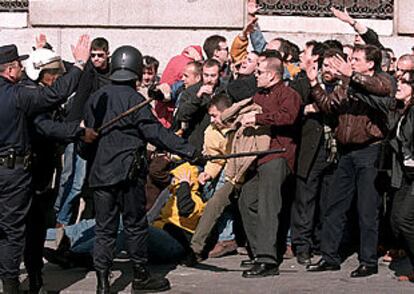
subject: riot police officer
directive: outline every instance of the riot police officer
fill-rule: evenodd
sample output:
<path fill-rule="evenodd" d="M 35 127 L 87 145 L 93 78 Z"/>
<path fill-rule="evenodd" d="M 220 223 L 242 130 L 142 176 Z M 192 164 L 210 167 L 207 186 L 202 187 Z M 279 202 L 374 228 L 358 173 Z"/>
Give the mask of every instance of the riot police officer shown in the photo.
<path fill-rule="evenodd" d="M 23 85 L 18 83 L 22 77 L 22 68 L 21 61 L 29 56 L 19 56 L 16 45 L 9 45 L 0 47 L 0 277 L 3 282 L 3 292 L 8 293 L 18 293 L 19 283 L 19 268 L 24 246 L 25 221 L 30 205 L 32 193 L 30 188 L 31 176 L 29 169 L 31 144 L 28 132 L 28 118 L 37 113 L 47 110 L 55 105 L 62 103 L 76 88 L 83 69 L 83 65 L 89 57 L 89 40 L 88 36 L 82 36 L 77 45 L 72 49 L 76 62 L 74 67 L 63 77 L 55 82 L 52 87 L 40 87 Z"/>
<path fill-rule="evenodd" d="M 64 122 L 62 118 L 63 114 L 60 107 L 55 107 L 48 112 L 37 114 L 29 120 L 29 133 L 31 141 L 31 147 L 32 158 L 31 162 L 32 178 L 32 203 L 27 217 L 26 240 L 24 255 L 24 262 L 29 280 L 29 293 L 37 294 L 42 289 L 43 283 L 41 271 L 43 267 L 43 250 L 46 234 L 47 226 L 46 222 L 49 208 L 56 198 L 56 184 L 54 175 L 60 167 L 61 160 L 58 150 L 59 143 L 74 142 L 81 139 L 91 142 L 97 135 L 93 130 L 82 127 L 80 120 L 71 122 Z M 52 86 L 54 82 L 64 74 L 65 68 L 61 57 L 51 50 L 44 48 L 39 48 L 31 53 L 29 58 L 25 63 L 25 73 L 27 77 L 21 81 L 26 85 L 36 87 Z"/>
<path fill-rule="evenodd" d="M 147 246 L 148 226 L 145 209 L 146 200 L 144 183 L 146 174 L 145 153 L 147 142 L 186 158 L 192 158 L 196 150 L 184 140 L 163 127 L 153 115 L 149 105 L 125 117 L 109 128 L 101 132 L 97 141 L 92 144 L 81 144 L 80 153 L 88 162 L 88 183 L 93 192 L 96 215 L 96 237 L 94 251 L 94 264 L 97 276 L 97 293 L 110 293 L 109 272 L 112 265 L 115 242 L 121 213 L 128 253 L 133 263 L 134 277 L 132 287 L 133 291 L 164 291 L 170 288 L 167 278 L 157 278 L 151 277 L 145 266 L 147 262 Z M 130 46 L 122 46 L 113 53 L 111 61 L 112 65 L 110 78 L 114 84 L 103 87 L 92 95 L 85 108 L 85 127 L 97 128 L 137 104 L 142 102 L 146 99 L 135 90 L 136 81 L 142 78 L 143 65 L 141 53 L 135 48 Z"/>

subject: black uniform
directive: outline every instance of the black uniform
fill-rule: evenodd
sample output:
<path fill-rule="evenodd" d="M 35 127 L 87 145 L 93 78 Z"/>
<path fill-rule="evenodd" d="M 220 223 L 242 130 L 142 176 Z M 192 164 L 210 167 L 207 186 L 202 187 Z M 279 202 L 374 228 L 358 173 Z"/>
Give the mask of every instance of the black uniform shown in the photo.
<path fill-rule="evenodd" d="M 43 266 L 43 248 L 46 235 L 48 210 L 51 210 L 56 197 L 55 180 L 54 174 L 59 170 L 61 160 L 58 152 L 59 142 L 71 142 L 77 139 L 84 134 L 84 129 L 80 127 L 80 121 L 66 122 L 62 122 L 61 111 L 57 107 L 53 112 L 43 113 L 35 116 L 29 126 L 32 146 L 32 160 L 31 169 L 33 174 L 32 179 L 33 196 L 31 206 L 27 217 L 26 240 L 26 244 L 24 254 L 24 260 L 26 269 L 29 274 L 29 281 L 35 283 L 32 279 L 39 279 L 41 270 Z M 37 87 L 38 85 L 30 80 L 24 80 L 25 84 Z"/>
<path fill-rule="evenodd" d="M 144 187 L 145 173 L 145 153 L 147 141 L 161 149 L 170 151 L 186 158 L 194 157 L 195 149 L 161 125 L 151 112 L 150 107 L 146 107 L 126 117 L 110 128 L 102 132 L 96 143 L 89 145 L 81 144 L 80 153 L 88 162 L 88 181 L 94 196 L 96 215 L 96 238 L 94 250 L 94 262 L 96 270 L 101 271 L 108 270 L 112 264 L 115 241 L 119 223 L 119 213 L 123 214 L 123 222 L 127 248 L 131 259 L 135 265 L 145 264 L 147 260 L 147 222 L 145 212 L 145 191 Z M 85 115 L 85 126 L 96 128 L 135 105 L 144 101 L 144 97 L 131 86 L 123 85 L 110 85 L 104 87 L 93 94 L 86 104 Z"/>
<path fill-rule="evenodd" d="M 19 267 L 24 245 L 25 218 L 29 209 L 32 194 L 30 189 L 31 175 L 26 166 L 31 147 L 28 126 L 28 117 L 61 103 L 74 91 L 81 75 L 81 70 L 75 66 L 63 77 L 57 80 L 52 87 L 38 87 L 15 84 L 0 76 L 0 278 L 17 278 L 19 274 Z"/>

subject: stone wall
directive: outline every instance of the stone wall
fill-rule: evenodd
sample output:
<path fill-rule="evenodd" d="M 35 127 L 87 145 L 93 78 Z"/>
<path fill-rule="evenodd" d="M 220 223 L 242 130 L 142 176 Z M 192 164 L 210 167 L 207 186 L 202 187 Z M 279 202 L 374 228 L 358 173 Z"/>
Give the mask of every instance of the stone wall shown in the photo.
<path fill-rule="evenodd" d="M 186 46 L 196 44 L 202 45 L 205 38 L 213 34 L 223 34 L 230 42 L 245 24 L 245 0 L 78 0 L 31 0 L 29 13 L 0 13 L 0 44 L 14 43 L 18 44 L 21 52 L 29 52 L 34 43 L 35 34 L 45 33 L 57 52 L 67 59 L 71 59 L 70 44 L 74 43 L 80 34 L 87 33 L 94 37 L 102 36 L 108 39 L 112 49 L 125 44 L 136 46 L 145 54 L 151 54 L 160 60 L 162 70 L 169 58 L 181 52 Z M 352 43 L 353 33 L 350 27 L 333 18 L 279 17 L 261 16 L 260 23 L 267 39 L 279 36 L 288 38 L 300 45 L 311 39 L 321 40 L 336 38 L 344 42 Z M 384 45 L 392 47 L 398 55 L 409 52 L 414 43 L 414 39 L 408 35 L 414 34 L 414 10 L 410 8 L 411 0 L 395 0 L 395 20 L 359 20 L 378 32 Z"/>

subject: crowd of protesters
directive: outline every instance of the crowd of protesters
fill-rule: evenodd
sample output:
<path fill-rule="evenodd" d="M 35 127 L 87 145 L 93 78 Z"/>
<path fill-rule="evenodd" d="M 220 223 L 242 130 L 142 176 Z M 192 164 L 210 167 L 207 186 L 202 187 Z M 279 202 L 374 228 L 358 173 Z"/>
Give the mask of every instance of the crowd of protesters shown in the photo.
<path fill-rule="evenodd" d="M 385 48 L 375 32 L 343 11 L 332 8 L 334 16 L 355 29 L 354 44 L 343 44 L 337 40 L 307 41 L 303 48 L 281 36 L 267 41 L 260 30 L 255 1 L 248 1 L 248 23 L 232 42 L 221 35 L 213 35 L 204 40 L 203 46 L 194 45 L 184 48 L 181 54 L 171 58 L 162 74 L 158 74 L 159 62 L 155 56 L 142 55 L 134 48 L 125 45 L 111 54 L 108 40 L 101 37 L 90 42 L 84 35 L 73 49 L 75 63 L 63 62 L 42 34 L 36 40 L 36 48 L 30 56 L 19 56 L 14 45 L 0 47 L 0 98 L 16 96 L 16 101 L 0 100 L 0 177 L 0 273 L 6 293 L 17 293 L 19 266 L 22 256 L 28 273 L 31 293 L 38 293 L 42 287 L 42 257 L 64 268 L 84 267 L 97 270 L 97 293 L 110 293 L 109 273 L 114 255 L 126 253 L 134 263 L 134 290 L 169 290 L 168 280 L 152 279 L 144 266 L 147 261 L 194 266 L 208 258 L 217 258 L 231 254 L 244 254 L 247 258 L 241 261 L 242 278 L 254 278 L 277 275 L 284 258 L 294 258 L 310 272 L 339 271 L 342 263 L 353 251 L 358 253 L 359 266 L 349 274 L 353 279 L 378 274 L 378 258 L 389 262 L 408 256 L 413 269 L 398 279 L 414 281 L 414 57 L 411 52 L 397 58 L 391 48 Z M 103 131 L 100 127 L 134 105 L 132 101 L 149 103 L 137 111 L 127 114 Z M 13 118 L 7 107 L 14 107 L 23 113 Z M 135 148 L 129 146 L 134 135 L 141 139 Z M 54 248 L 44 248 L 45 239 L 54 240 Z M 132 186 L 126 179 L 139 182 Z"/>

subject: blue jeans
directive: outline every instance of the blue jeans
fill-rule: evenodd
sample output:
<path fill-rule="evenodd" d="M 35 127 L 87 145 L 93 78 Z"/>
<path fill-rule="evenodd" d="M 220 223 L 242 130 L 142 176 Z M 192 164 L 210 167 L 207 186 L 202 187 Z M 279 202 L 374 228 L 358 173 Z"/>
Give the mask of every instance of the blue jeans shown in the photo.
<path fill-rule="evenodd" d="M 235 239 L 233 228 L 233 223 L 234 219 L 232 210 L 230 205 L 224 211 L 220 218 L 218 219 L 217 228 L 219 235 L 218 241 L 229 241 Z M 218 180 L 216 181 L 209 182 L 205 185 L 202 197 L 204 201 L 208 201 L 214 194 L 216 190 L 220 189 L 223 185 L 225 181 L 225 173 L 223 169 L 219 176 Z"/>
<path fill-rule="evenodd" d="M 57 212 L 57 223 L 68 225 L 72 217 L 74 203 L 79 197 L 84 182 L 86 171 L 86 161 L 79 157 L 74 150 L 74 144 L 72 143 L 66 147 L 64 155 L 64 164 L 60 181 L 59 190 L 57 198 L 54 207 Z"/>
<path fill-rule="evenodd" d="M 151 226 L 148 226 L 148 257 L 150 261 L 161 262 L 167 262 L 165 263 L 176 261 L 180 259 L 184 256 L 185 251 L 182 245 L 165 231 Z M 93 253 L 95 238 L 95 229 L 96 223 L 94 218 L 89 220 L 83 220 L 77 224 L 67 226 L 64 228 L 66 236 L 70 239 L 71 245 L 70 250 L 77 253 Z M 124 245 L 123 226 L 121 220 L 116 242 L 116 252 L 118 253 L 125 249 Z M 48 229 L 48 239 L 54 239 L 56 229 Z"/>

